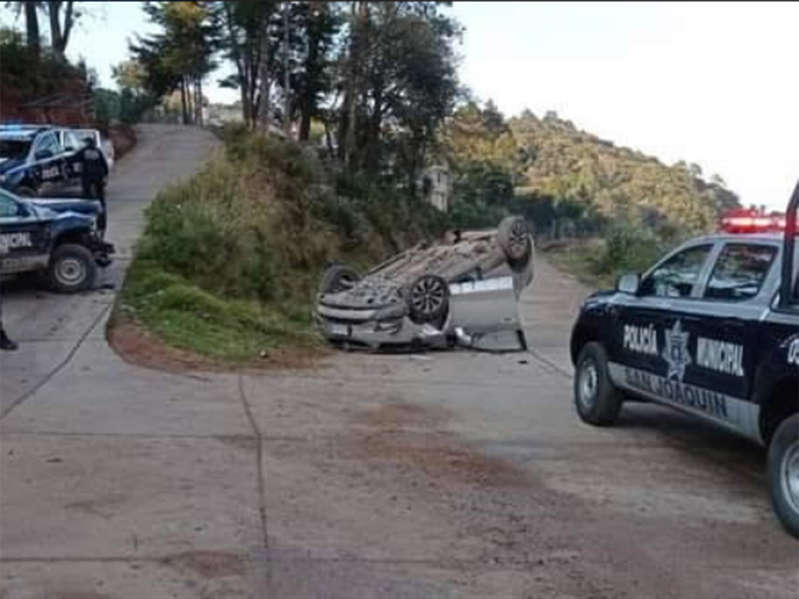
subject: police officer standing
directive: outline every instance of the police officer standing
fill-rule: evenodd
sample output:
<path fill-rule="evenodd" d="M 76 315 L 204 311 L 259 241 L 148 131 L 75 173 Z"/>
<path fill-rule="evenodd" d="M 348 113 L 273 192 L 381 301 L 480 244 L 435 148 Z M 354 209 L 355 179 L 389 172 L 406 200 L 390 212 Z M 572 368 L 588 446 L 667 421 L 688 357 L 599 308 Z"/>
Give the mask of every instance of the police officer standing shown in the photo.
<path fill-rule="evenodd" d="M 5 350 L 12 351 L 17 349 L 17 344 L 10 339 L 8 337 L 3 326 L 2 319 L 2 291 L 0 288 L 0 350 Z M 0 244 L 0 256 L 4 253 L 5 246 Z"/>
<path fill-rule="evenodd" d="M 82 171 L 82 184 L 84 197 L 100 199 L 103 206 L 103 210 L 105 213 L 105 178 L 108 174 L 109 170 L 106 160 L 101 150 L 96 145 L 95 137 L 88 137 L 87 144 L 79 153 Z"/>
<path fill-rule="evenodd" d="M 0 296 L 0 350 L 5 350 L 12 351 L 17 349 L 17 344 L 10 339 L 8 337 L 3 327 L 2 322 L 2 299 Z"/>

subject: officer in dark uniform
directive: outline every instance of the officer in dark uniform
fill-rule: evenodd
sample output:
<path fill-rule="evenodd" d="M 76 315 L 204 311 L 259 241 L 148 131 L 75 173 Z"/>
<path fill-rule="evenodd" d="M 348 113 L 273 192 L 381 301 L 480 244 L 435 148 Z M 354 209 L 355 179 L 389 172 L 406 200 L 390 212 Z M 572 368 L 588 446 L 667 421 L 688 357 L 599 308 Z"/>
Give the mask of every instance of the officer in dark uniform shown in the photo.
<path fill-rule="evenodd" d="M 98 224 L 103 230 L 105 227 L 106 212 L 105 191 L 105 179 L 109 171 L 106 160 L 101 150 L 96 147 L 96 142 L 94 137 L 88 137 L 86 146 L 79 153 L 81 165 L 83 197 L 99 199 L 101 203 L 103 211 Z"/>
<path fill-rule="evenodd" d="M 2 293 L 0 290 L 0 350 L 5 350 L 12 351 L 17 349 L 17 344 L 10 339 L 8 337 L 4 329 L 2 322 Z"/>

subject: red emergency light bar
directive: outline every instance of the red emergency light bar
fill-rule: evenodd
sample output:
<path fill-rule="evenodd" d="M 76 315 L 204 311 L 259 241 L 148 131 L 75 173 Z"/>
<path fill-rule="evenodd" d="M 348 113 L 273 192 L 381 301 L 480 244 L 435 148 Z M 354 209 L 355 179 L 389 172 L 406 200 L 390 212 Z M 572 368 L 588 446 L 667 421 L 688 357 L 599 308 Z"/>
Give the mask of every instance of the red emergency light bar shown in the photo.
<path fill-rule="evenodd" d="M 767 215 L 755 210 L 738 209 L 730 212 L 722 217 L 720 227 L 722 231 L 729 233 L 748 233 L 781 232 L 785 230 L 786 226 L 786 219 L 784 214 L 775 214 Z"/>

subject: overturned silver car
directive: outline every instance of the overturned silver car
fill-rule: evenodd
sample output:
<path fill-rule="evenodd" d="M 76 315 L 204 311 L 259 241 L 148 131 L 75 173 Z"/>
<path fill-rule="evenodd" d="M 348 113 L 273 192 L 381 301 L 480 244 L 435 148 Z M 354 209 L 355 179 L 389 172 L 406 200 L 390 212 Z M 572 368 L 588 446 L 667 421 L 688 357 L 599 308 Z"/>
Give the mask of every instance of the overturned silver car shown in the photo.
<path fill-rule="evenodd" d="M 520 217 L 507 217 L 501 221 L 496 229 L 479 231 L 457 231 L 449 233 L 440 242 L 419 244 L 375 267 L 362 277 L 352 268 L 340 264 L 330 265 L 322 275 L 314 315 L 321 332 L 330 342 L 347 347 L 362 347 L 372 349 L 397 348 L 452 347 L 456 345 L 493 350 L 524 350 L 526 345 L 518 311 L 518 301 L 522 291 L 533 281 L 534 242 L 526 221 Z"/>

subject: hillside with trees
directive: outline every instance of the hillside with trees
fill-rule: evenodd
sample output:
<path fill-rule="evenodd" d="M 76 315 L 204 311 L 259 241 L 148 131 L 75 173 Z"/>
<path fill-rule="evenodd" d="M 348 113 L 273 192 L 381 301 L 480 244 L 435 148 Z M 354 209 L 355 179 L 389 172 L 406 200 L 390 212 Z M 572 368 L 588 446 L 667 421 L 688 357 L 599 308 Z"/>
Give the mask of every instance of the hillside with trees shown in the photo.
<path fill-rule="evenodd" d="M 529 111 L 507 120 L 490 101 L 483 107 L 470 103 L 458 109 L 442 130 L 442 156 L 455 170 L 456 216 L 469 220 L 478 220 L 481 213 L 512 209 L 524 211 L 538 226 L 542 233 L 564 221 L 574 228 L 597 232 L 610 222 L 622 222 L 648 229 L 662 237 L 703 232 L 714 228 L 721 212 L 739 205 L 738 198 L 717 175 L 705 180 L 698 165 L 681 162 L 670 166 L 638 151 L 616 145 L 584 131 L 550 111 L 541 119 Z"/>

